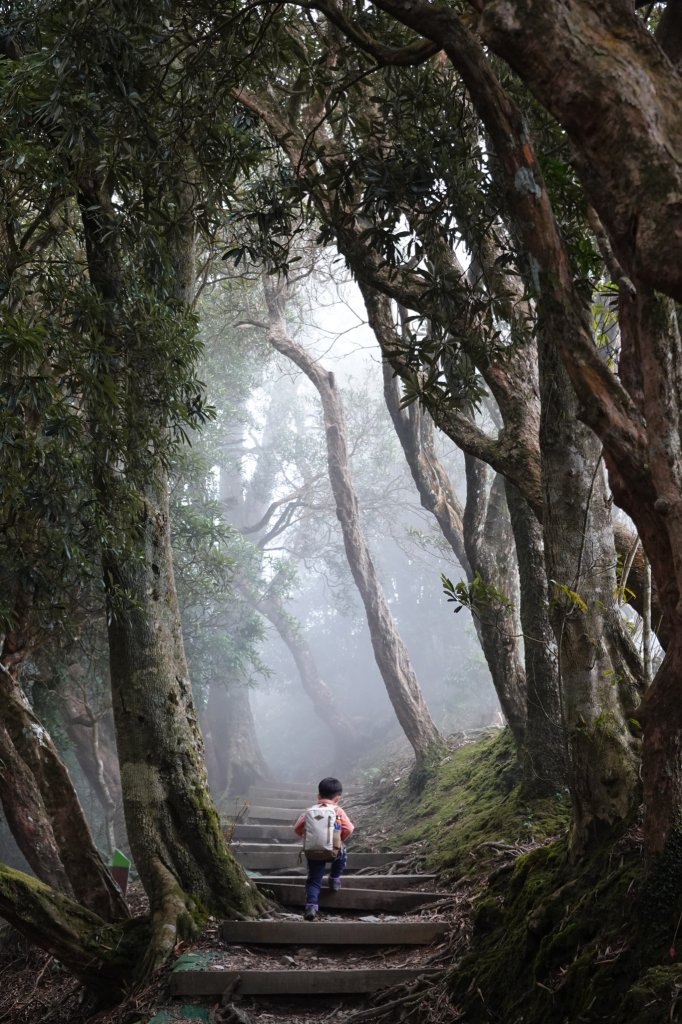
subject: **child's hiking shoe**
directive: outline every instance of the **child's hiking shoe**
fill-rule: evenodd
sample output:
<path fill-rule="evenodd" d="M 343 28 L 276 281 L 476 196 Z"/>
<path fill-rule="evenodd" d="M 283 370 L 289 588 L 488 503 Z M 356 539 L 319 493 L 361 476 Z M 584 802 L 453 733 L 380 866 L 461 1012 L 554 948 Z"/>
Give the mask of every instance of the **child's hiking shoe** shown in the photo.
<path fill-rule="evenodd" d="M 306 905 L 304 911 L 304 919 L 307 921 L 315 921 L 318 911 L 318 907 L 315 905 Z"/>
<path fill-rule="evenodd" d="M 333 892 L 338 892 L 341 888 L 341 878 L 334 878 L 330 877 L 328 883 L 329 889 Z"/>

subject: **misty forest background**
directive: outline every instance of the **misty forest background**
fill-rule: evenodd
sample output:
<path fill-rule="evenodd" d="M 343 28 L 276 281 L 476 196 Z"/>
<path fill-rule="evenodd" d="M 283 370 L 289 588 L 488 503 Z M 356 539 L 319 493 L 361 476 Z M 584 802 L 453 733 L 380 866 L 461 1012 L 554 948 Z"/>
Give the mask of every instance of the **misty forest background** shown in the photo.
<path fill-rule="evenodd" d="M 664 872 L 668 916 L 677 914 L 682 804 L 682 348 L 680 344 L 682 17 L 679 4 L 536 0 L 432 4 L 427 1 L 240 3 L 19 0 L 0 4 L 0 318 L 0 856 L 0 915 L 82 981 L 92 1000 L 109 1002 L 168 962 L 179 939 L 198 934 L 209 916 L 256 916 L 264 905 L 224 843 L 221 819 L 256 781 L 347 773 L 376 783 L 387 757 L 413 757 L 412 793 L 435 787 L 455 735 L 503 723 L 513 751 L 515 793 L 571 811 L 559 841 L 566 872 L 577 871 L 630 837 L 643 893 Z M 150 912 L 133 916 L 106 868 L 115 846 L 131 854 Z M 668 921 L 657 939 L 654 961 L 670 938 Z"/>

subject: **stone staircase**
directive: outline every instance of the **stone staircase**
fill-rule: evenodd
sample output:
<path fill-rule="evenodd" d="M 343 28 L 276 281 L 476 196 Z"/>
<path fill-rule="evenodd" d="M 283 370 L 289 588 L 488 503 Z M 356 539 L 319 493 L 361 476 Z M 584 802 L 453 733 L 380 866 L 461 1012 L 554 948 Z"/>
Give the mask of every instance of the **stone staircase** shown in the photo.
<path fill-rule="evenodd" d="M 203 949 L 180 956 L 171 975 L 171 990 L 176 999 L 221 998 L 225 1004 L 242 996 L 267 999 L 271 997 L 354 996 L 403 983 L 429 973 L 409 954 L 410 948 L 425 947 L 443 937 L 449 924 L 437 915 L 419 917 L 448 896 L 419 887 L 433 885 L 436 875 L 398 873 L 395 867 L 402 859 L 400 851 L 389 853 L 355 851 L 355 838 L 349 844 L 349 861 L 339 893 L 323 889 L 320 900 L 321 915 L 315 922 L 303 922 L 305 863 L 291 827 L 295 818 L 315 800 L 315 785 L 287 784 L 273 790 L 251 789 L 237 824 L 225 826 L 231 849 L 263 894 L 287 910 L 274 909 L 267 917 L 252 921 L 226 921 L 221 928 L 222 948 Z M 173 1020 L 206 1020 L 202 1007 L 178 1006 L 181 1017 L 157 1015 L 150 1024 Z M 352 801 L 346 805 L 352 819 Z M 412 913 L 412 919 L 395 919 Z"/>

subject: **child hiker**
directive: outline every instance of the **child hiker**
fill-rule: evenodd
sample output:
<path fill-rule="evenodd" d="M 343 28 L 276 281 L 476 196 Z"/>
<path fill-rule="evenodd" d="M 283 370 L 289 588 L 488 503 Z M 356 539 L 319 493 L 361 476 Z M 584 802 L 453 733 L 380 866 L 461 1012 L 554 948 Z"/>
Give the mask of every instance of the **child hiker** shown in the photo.
<path fill-rule="evenodd" d="M 341 887 L 341 875 L 347 863 L 347 852 L 343 842 L 354 832 L 354 826 L 342 808 L 338 805 L 342 792 L 342 783 L 337 779 L 329 777 L 321 780 L 318 787 L 318 803 L 301 814 L 294 825 L 295 832 L 303 838 L 308 867 L 304 916 L 305 920 L 313 921 L 317 917 L 319 896 L 327 862 L 331 862 L 328 885 L 331 891 L 336 893 Z"/>

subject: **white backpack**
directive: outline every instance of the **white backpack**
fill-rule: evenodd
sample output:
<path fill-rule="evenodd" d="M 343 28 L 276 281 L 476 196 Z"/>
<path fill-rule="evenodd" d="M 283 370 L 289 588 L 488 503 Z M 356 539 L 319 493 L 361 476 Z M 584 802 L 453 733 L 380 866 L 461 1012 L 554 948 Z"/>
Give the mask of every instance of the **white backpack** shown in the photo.
<path fill-rule="evenodd" d="M 303 852 L 308 860 L 332 860 L 338 855 L 341 845 L 341 830 L 336 828 L 336 809 L 334 805 L 326 804 L 315 804 L 305 811 L 303 842 Z"/>

